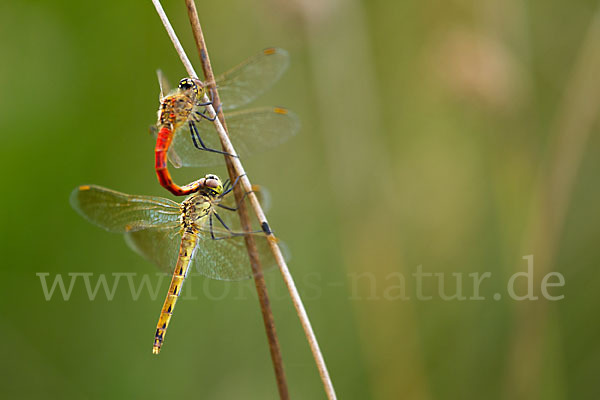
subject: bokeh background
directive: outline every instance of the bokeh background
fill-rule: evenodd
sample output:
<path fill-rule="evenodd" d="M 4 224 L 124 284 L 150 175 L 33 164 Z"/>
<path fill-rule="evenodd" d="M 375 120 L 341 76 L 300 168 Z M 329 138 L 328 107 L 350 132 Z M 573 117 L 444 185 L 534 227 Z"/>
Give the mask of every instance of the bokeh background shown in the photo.
<path fill-rule="evenodd" d="M 254 104 L 288 106 L 302 117 L 303 129 L 293 140 L 259 157 L 243 160 L 252 180 L 269 188 L 272 196 L 271 224 L 294 254 L 290 264 L 321 345 L 340 399 L 599 399 L 600 330 L 599 209 L 600 7 L 597 1 L 453 0 L 449 1 L 329 0 L 197 2 L 215 72 L 219 73 L 268 46 L 286 47 L 293 60 L 282 80 Z M 129 250 L 122 239 L 87 223 L 69 207 L 68 193 L 79 184 L 94 183 L 130 193 L 169 196 L 156 182 L 149 125 L 155 121 L 159 93 L 154 71 L 161 67 L 174 82 L 186 75 L 150 2 L 21 1 L 0 4 L 0 113 L 3 196 L 0 200 L 2 251 L 0 390 L 3 398 L 148 398 L 273 399 L 278 397 L 253 283 L 223 283 L 192 277 L 179 304 L 161 356 L 151 355 L 151 341 L 168 280 L 164 278 L 154 300 L 146 290 L 134 301 L 124 277 L 111 301 L 101 291 L 92 302 L 80 277 L 67 302 L 57 293 L 47 302 L 37 273 L 61 274 L 68 285 L 70 272 L 90 272 L 93 286 L 100 274 L 135 273 L 137 285 L 145 273 L 157 285 L 156 268 Z M 277 271 L 270 272 L 268 281 L 292 399 L 316 399 L 325 397 L 304 336 Z M 420 265 L 425 272 L 445 274 L 448 295 L 456 291 L 455 273 L 462 273 L 464 295 L 473 296 L 469 273 L 492 273 L 480 288 L 485 300 L 442 300 L 432 277 L 422 290 L 434 298 L 418 301 L 412 275 Z M 534 301 L 514 301 L 506 295 L 510 275 L 527 269 L 523 256 L 534 255 Z M 165 2 L 165 7 L 188 52 L 197 60 L 183 0 Z M 563 300 L 550 302 L 541 297 L 540 282 L 552 270 L 563 274 L 566 286 L 550 289 Z M 183 184 L 208 170 L 177 170 L 175 179 Z M 400 274 L 406 278 L 406 301 L 400 297 Z"/>

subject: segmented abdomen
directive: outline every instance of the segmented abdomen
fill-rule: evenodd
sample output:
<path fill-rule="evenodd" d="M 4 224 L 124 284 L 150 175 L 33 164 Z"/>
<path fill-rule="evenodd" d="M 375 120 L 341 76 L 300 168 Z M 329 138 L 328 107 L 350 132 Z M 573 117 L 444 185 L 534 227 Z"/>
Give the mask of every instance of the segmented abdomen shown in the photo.
<path fill-rule="evenodd" d="M 155 149 L 155 168 L 158 180 L 161 185 L 175 195 L 178 196 L 188 195 L 197 191 L 200 186 L 196 183 L 192 183 L 181 187 L 174 183 L 167 168 L 167 153 L 173 137 L 173 132 L 168 126 L 162 126 L 158 133 Z"/>
<path fill-rule="evenodd" d="M 153 354 L 159 354 L 171 317 L 178 298 L 181 292 L 181 288 L 189 270 L 190 262 L 196 250 L 196 246 L 198 242 L 197 234 L 185 230 L 182 236 L 179 254 L 168 293 L 161 311 L 156 330 L 153 348 Z"/>

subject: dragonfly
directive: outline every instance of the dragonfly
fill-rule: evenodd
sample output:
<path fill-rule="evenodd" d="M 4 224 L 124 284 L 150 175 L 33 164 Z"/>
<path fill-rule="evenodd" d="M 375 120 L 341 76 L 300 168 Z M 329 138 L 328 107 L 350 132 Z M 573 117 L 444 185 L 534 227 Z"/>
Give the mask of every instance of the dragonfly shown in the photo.
<path fill-rule="evenodd" d="M 264 269 L 275 267 L 276 262 L 271 253 L 269 240 L 275 240 L 266 236 L 263 231 L 244 232 L 237 216 L 234 195 L 229 195 L 237 181 L 233 185 L 227 180 L 224 185 L 217 175 L 209 174 L 197 181 L 199 185 L 198 191 L 188 197 L 181 203 L 159 197 L 132 195 L 122 193 L 96 185 L 82 185 L 73 190 L 70 199 L 72 207 L 88 221 L 109 231 L 124 234 L 127 244 L 135 251 L 167 272 L 172 272 L 172 278 L 167 295 L 161 310 L 154 337 L 153 354 L 159 354 L 184 281 L 191 267 L 197 272 L 209 278 L 227 281 L 243 280 L 251 277 L 252 273 L 245 245 L 245 236 L 253 236 Z M 252 189 L 263 202 L 266 198 L 264 189 L 256 187 Z"/>
<path fill-rule="evenodd" d="M 211 123 L 199 123 L 204 119 L 214 122 L 214 117 L 208 116 L 206 108 L 213 101 L 201 102 L 205 94 L 209 94 L 207 85 L 198 79 L 188 78 L 182 79 L 175 91 L 169 92 L 169 84 L 159 70 L 160 98 L 157 123 L 152 129 L 156 134 L 155 159 L 155 168 L 159 183 L 173 194 L 178 196 L 187 195 L 196 191 L 201 183 L 196 181 L 182 187 L 174 183 L 167 166 L 167 158 L 174 167 L 198 167 L 219 164 L 220 158 L 215 157 L 200 157 L 197 150 L 233 156 L 220 150 L 220 140 Z M 244 157 L 278 145 L 293 136 L 299 129 L 299 121 L 296 115 L 287 109 L 278 107 L 262 107 L 225 114 L 229 134 L 238 154 Z M 223 110 L 231 110 L 247 104 L 264 92 L 277 81 L 290 62 L 286 50 L 275 48 L 269 48 L 250 58 L 216 78 L 215 83 L 218 88 Z"/>

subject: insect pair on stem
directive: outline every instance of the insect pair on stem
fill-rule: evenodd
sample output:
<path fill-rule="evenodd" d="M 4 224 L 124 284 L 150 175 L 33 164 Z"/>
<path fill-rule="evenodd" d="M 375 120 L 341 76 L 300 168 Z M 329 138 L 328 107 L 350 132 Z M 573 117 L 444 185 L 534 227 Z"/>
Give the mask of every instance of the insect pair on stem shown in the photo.
<path fill-rule="evenodd" d="M 199 273 L 212 279 L 232 281 L 250 278 L 253 274 L 246 250 L 246 241 L 251 235 L 265 270 L 274 267 L 279 263 L 271 251 L 273 236 L 266 222 L 261 224 L 261 230 L 244 229 L 236 212 L 251 192 L 264 207 L 264 189 L 245 192 L 239 205 L 231 194 L 244 174 L 237 176 L 234 182 L 222 182 L 216 175 L 210 174 L 182 187 L 174 183 L 167 168 L 167 159 L 176 167 L 199 167 L 222 163 L 222 157 L 202 156 L 198 149 L 211 153 L 234 155 L 218 150 L 221 141 L 210 123 L 201 123 L 202 119 L 214 121 L 220 110 L 213 112 L 212 101 L 207 101 L 206 86 L 198 80 L 187 78 L 182 79 L 175 91 L 168 93 L 168 84 L 159 72 L 161 95 L 156 126 L 155 169 L 161 185 L 177 196 L 188 196 L 182 203 L 159 197 L 130 195 L 93 185 L 84 185 L 75 189 L 71 195 L 71 203 L 74 209 L 89 221 L 109 231 L 124 234 L 127 244 L 134 250 L 166 271 L 172 273 L 172 281 L 157 325 L 153 353 L 158 354 L 183 283 L 191 265 Z M 249 155 L 274 146 L 286 140 L 299 130 L 299 122 L 294 114 L 278 107 L 264 107 L 227 114 L 227 123 L 231 139 L 235 141 L 239 154 Z M 217 78 L 223 109 L 231 109 L 249 103 L 276 81 L 287 65 L 287 52 L 280 49 L 267 49 Z M 211 110 L 209 115 L 203 106 Z M 188 131 L 194 145 L 190 143 Z"/>

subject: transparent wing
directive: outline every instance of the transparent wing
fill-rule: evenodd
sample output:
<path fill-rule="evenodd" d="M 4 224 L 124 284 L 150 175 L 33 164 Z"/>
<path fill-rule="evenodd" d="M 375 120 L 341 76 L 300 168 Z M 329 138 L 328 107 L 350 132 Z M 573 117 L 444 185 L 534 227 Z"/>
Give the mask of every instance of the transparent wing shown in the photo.
<path fill-rule="evenodd" d="M 158 69 L 156 72 L 159 83 L 160 91 L 160 95 L 159 99 L 161 99 L 167 95 L 171 92 L 171 86 L 168 80 L 162 71 L 162 70 Z"/>
<path fill-rule="evenodd" d="M 249 103 L 272 86 L 278 80 L 289 64 L 289 56 L 286 50 L 276 48 L 268 48 L 221 75 L 215 78 L 219 94 L 224 110 L 234 109 Z"/>
<path fill-rule="evenodd" d="M 181 239 L 178 225 L 172 225 L 155 228 L 142 229 L 134 232 L 127 232 L 125 236 L 126 241 L 129 247 L 149 261 L 155 263 L 163 272 L 171 273 L 177 261 Z"/>
<path fill-rule="evenodd" d="M 225 116 L 231 141 L 239 156 L 244 158 L 281 144 L 298 132 L 300 125 L 298 117 L 292 112 L 282 108 L 265 107 L 230 113 Z M 193 144 L 189 127 L 185 125 L 176 131 L 170 149 L 169 157 L 174 166 L 197 167 L 215 165 L 223 163 L 223 155 L 198 150 Z M 214 128 L 213 124 L 207 121 L 202 121 L 195 123 L 199 134 L 204 144 L 209 148 L 220 150 L 222 147 L 217 133 Z"/>
<path fill-rule="evenodd" d="M 92 223 L 112 232 L 124 233 L 154 226 L 177 224 L 180 213 L 179 204 L 170 200 L 158 197 L 129 195 L 98 186 L 92 185 L 82 185 L 72 191 L 70 198 L 70 203 L 77 212 Z"/>
<path fill-rule="evenodd" d="M 201 274 L 212 279 L 231 281 L 247 279 L 252 277 L 252 272 L 246 248 L 244 236 L 224 236 L 225 238 L 218 240 L 213 240 L 207 232 L 201 232 L 198 248 L 192 260 L 192 265 L 193 271 Z M 270 250 L 269 239 L 263 234 L 253 234 L 262 267 L 266 271 L 276 266 L 276 262 Z M 218 230 L 220 234 L 225 234 L 225 232 Z M 284 254 L 287 260 L 287 249 Z"/>
<path fill-rule="evenodd" d="M 251 277 L 252 273 L 245 244 L 244 236 L 240 234 L 233 235 L 223 228 L 215 226 L 211 229 L 217 241 L 213 239 L 207 226 L 199 232 L 199 241 L 197 250 L 191 262 L 192 271 L 213 279 L 230 281 L 247 279 Z M 126 233 L 126 242 L 133 250 L 158 266 L 164 272 L 171 273 L 177 261 L 181 241 L 180 230 L 177 225 L 155 227 Z M 266 271 L 276 266 L 276 262 L 271 252 L 267 237 L 261 233 L 259 234 L 251 234 L 255 240 L 262 268 Z M 289 260 L 289 253 L 285 245 L 279 242 L 286 260 Z"/>

